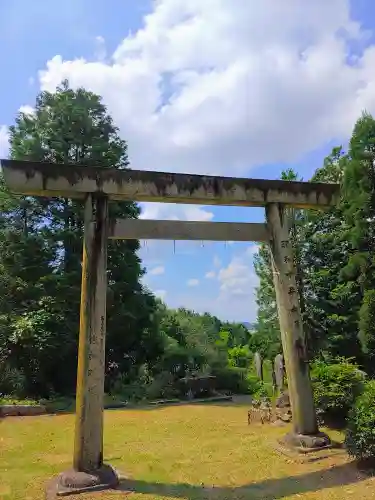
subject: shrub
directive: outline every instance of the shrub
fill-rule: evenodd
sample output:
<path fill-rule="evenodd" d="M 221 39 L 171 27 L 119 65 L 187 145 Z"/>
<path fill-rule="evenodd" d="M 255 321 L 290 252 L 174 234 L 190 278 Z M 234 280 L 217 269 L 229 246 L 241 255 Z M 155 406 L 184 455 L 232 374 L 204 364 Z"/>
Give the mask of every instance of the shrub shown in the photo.
<path fill-rule="evenodd" d="M 147 365 L 142 365 L 138 370 L 136 379 L 132 378 L 127 374 L 119 374 L 112 383 L 110 390 L 111 395 L 126 401 L 137 402 L 144 400 L 167 399 L 177 398 L 178 394 L 178 390 L 176 387 L 174 375 L 164 370 L 153 377 L 149 371 Z"/>
<path fill-rule="evenodd" d="M 230 366 L 214 369 L 212 373 L 216 378 L 216 386 L 218 390 L 227 391 L 234 394 L 253 394 L 261 387 L 261 383 L 254 374 L 249 373 L 247 369 Z"/>
<path fill-rule="evenodd" d="M 0 364 L 0 394 L 20 397 L 21 398 L 25 396 L 26 392 L 25 388 L 26 386 L 26 380 L 23 374 L 18 370 L 9 366 L 6 362 L 2 361 Z"/>
<path fill-rule="evenodd" d="M 250 373 L 248 373 L 246 377 L 246 380 L 247 394 L 250 394 L 257 398 L 261 398 L 268 397 L 268 395 L 265 387 L 262 381 L 259 380 L 257 376 Z"/>
<path fill-rule="evenodd" d="M 36 400 L 28 399 L 20 399 L 9 396 L 0 396 L 0 405 L 26 405 L 24 406 L 36 405 L 40 403 Z"/>
<path fill-rule="evenodd" d="M 349 413 L 345 442 L 348 453 L 358 459 L 364 460 L 375 459 L 375 381 L 373 380 L 366 383 L 362 394 L 358 396 L 353 407 Z"/>
<path fill-rule="evenodd" d="M 236 346 L 232 348 L 228 349 L 228 361 L 229 365 L 235 367 L 246 368 L 249 366 L 252 355 L 250 351 L 248 345 L 244 346 Z"/>
<path fill-rule="evenodd" d="M 208 375 L 196 375 L 192 376 L 188 376 L 178 380 L 178 387 L 181 397 L 194 397 L 192 398 L 201 397 L 207 397 L 211 396 L 215 393 L 216 385 L 216 377 Z"/>
<path fill-rule="evenodd" d="M 238 394 L 246 393 L 245 389 L 245 385 L 246 385 L 244 381 L 246 369 L 238 368 L 236 367 L 225 366 L 221 367 L 217 367 L 212 370 L 212 375 L 216 376 L 216 386 L 219 391 L 223 391 L 231 393 Z"/>
<path fill-rule="evenodd" d="M 314 399 L 317 411 L 323 419 L 323 420 L 342 425 L 345 421 L 356 397 L 362 392 L 364 379 L 363 375 L 358 369 L 356 365 L 347 360 L 341 359 L 335 363 L 329 364 L 322 361 L 314 362 L 311 373 L 314 395 Z"/>
<path fill-rule="evenodd" d="M 260 382 L 258 388 L 253 394 L 254 399 L 259 400 L 271 400 L 270 395 L 264 383 Z"/>
<path fill-rule="evenodd" d="M 158 374 L 147 384 L 146 389 L 145 397 L 149 400 L 162 399 L 173 399 L 179 397 L 179 392 L 176 386 L 175 380 L 174 376 L 170 373 L 165 371 Z"/>
<path fill-rule="evenodd" d="M 142 365 L 138 368 L 137 373 L 126 373 L 117 375 L 112 382 L 110 389 L 110 395 L 118 396 L 128 401 L 138 401 L 146 398 L 146 386 L 151 383 L 152 379 L 148 369 L 147 365 Z"/>

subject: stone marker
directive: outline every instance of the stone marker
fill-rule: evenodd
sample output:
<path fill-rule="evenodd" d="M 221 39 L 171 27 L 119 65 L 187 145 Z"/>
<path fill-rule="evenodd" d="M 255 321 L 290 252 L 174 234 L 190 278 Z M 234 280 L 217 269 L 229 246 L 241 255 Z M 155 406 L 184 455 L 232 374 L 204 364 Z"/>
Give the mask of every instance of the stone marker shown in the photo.
<path fill-rule="evenodd" d="M 256 373 L 259 379 L 263 382 L 263 361 L 260 354 L 257 351 L 254 356 L 254 363 L 256 371 Z"/>
<path fill-rule="evenodd" d="M 284 388 L 285 372 L 284 362 L 284 358 L 282 354 L 278 354 L 275 358 L 274 363 L 274 369 L 276 381 L 277 391 L 282 392 Z"/>
<path fill-rule="evenodd" d="M 275 395 L 277 391 L 277 384 L 275 371 L 274 366 L 274 364 L 272 364 L 272 383 L 273 395 Z"/>
<path fill-rule="evenodd" d="M 275 404 L 276 408 L 289 408 L 290 406 L 290 400 L 288 391 L 284 391 L 286 392 L 281 393 L 277 399 Z"/>

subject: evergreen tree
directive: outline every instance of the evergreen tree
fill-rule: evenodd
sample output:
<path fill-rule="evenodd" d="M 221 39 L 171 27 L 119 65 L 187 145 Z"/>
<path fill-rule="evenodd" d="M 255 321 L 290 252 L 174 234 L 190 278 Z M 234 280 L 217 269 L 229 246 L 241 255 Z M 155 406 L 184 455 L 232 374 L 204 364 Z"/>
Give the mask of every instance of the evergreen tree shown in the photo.
<path fill-rule="evenodd" d="M 271 257 L 268 245 L 261 244 L 257 253 L 254 257 L 254 264 L 255 272 L 259 279 L 259 284 L 256 290 L 257 318 L 254 332 L 251 336 L 249 343 L 250 349 L 254 352 L 258 351 L 264 358 L 273 359 L 281 350 L 281 344 L 280 331 L 274 285 L 271 264 Z"/>
<path fill-rule="evenodd" d="M 301 238 L 304 242 L 302 246 L 301 264 L 304 270 L 304 295 L 306 307 L 305 320 L 305 325 L 308 336 L 311 356 L 340 357 L 355 357 L 359 363 L 361 359 L 360 347 L 357 336 L 357 313 L 360 299 L 355 288 L 347 287 L 342 275 L 342 270 L 349 258 L 349 246 L 346 235 L 346 226 L 343 216 L 345 200 L 341 199 L 337 206 L 324 211 L 306 211 L 304 229 Z M 341 184 L 348 160 L 341 147 L 335 147 L 325 159 L 322 167 L 317 170 L 311 180 L 313 182 L 328 182 Z"/>
<path fill-rule="evenodd" d="M 375 326 L 372 321 L 375 311 L 373 293 L 375 286 L 375 151 L 375 119 L 369 114 L 363 113 L 362 117 L 358 120 L 354 128 L 349 149 L 349 160 L 346 166 L 344 178 L 344 194 L 345 200 L 344 215 L 348 228 L 346 235 L 351 247 L 348 261 L 342 274 L 346 281 L 343 293 L 356 294 L 357 298 L 361 298 L 361 307 L 358 313 L 358 321 L 359 337 L 363 350 L 367 357 L 367 368 L 374 373 L 373 362 L 375 355 Z"/>
<path fill-rule="evenodd" d="M 10 240 L 17 246 L 9 250 L 16 255 L 15 262 L 10 262 L 7 253 L 0 252 L 0 269 L 6 268 L 9 276 L 4 271 L 1 279 L 16 279 L 17 273 L 22 266 L 26 293 L 35 295 L 32 301 L 11 291 L 11 297 L 15 303 L 6 334 L 14 363 L 27 374 L 35 392 L 46 394 L 53 390 L 61 393 L 74 391 L 75 386 L 80 294 L 83 215 L 82 203 L 65 198 L 47 199 L 21 197 L 18 205 L 11 204 L 2 218 L 4 245 Z M 123 169 L 128 167 L 127 144 L 120 136 L 99 96 L 82 89 L 72 90 L 65 81 L 54 93 L 44 92 L 38 95 L 34 114 L 19 113 L 14 126 L 10 127 L 10 153 L 12 159 Z M 158 356 L 163 347 L 154 324 L 155 298 L 139 283 L 143 272 L 137 252 L 139 245 L 138 241 L 117 241 L 109 244 L 108 252 L 107 363 L 108 381 L 120 372 L 129 371 L 135 367 Z M 140 210 L 136 204 L 129 202 L 110 203 L 110 218 L 137 218 Z M 6 305 L 2 300 L 0 315 L 6 314 Z"/>

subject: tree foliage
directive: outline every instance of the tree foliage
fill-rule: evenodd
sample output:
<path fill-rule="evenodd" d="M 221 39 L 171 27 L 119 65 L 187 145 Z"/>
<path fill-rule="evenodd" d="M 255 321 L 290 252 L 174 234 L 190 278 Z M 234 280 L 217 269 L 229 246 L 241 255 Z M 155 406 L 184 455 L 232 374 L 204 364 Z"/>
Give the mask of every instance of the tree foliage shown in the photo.
<path fill-rule="evenodd" d="M 75 387 L 79 318 L 83 208 L 81 202 L 63 198 L 46 199 L 11 195 L 0 176 L 0 391 L 35 396 L 67 395 L 74 393 Z M 255 330 L 250 333 L 244 325 L 220 320 L 208 313 L 198 314 L 183 308 L 172 310 L 154 296 L 141 282 L 144 271 L 138 254 L 139 241 L 117 241 L 110 244 L 108 254 L 106 391 L 119 391 L 139 398 L 173 393 L 174 382 L 184 376 L 214 374 L 223 390 L 250 392 L 259 385 L 252 372 L 254 352 L 259 352 L 263 358 L 273 359 L 281 350 L 280 333 L 269 249 L 262 243 L 254 259 L 254 267 L 259 280 L 256 296 L 258 312 Z M 375 351 L 375 155 L 375 119 L 365 112 L 355 124 L 347 153 L 342 147 L 335 147 L 311 178 L 311 182 L 333 182 L 342 184 L 341 198 L 336 206 L 324 211 L 287 209 L 289 232 L 294 251 L 301 310 L 311 359 L 335 364 L 338 357 L 352 358 L 357 365 L 373 375 Z M 130 169 L 127 147 L 100 97 L 82 88 L 74 90 L 64 81 L 53 93 L 41 92 L 37 97 L 33 114 L 19 113 L 10 131 L 10 155 L 12 159 Z M 141 211 L 134 202 L 112 202 L 110 206 L 110 218 L 137 218 Z M 298 174 L 291 169 L 281 172 L 281 178 L 287 181 L 298 180 Z"/>
<path fill-rule="evenodd" d="M 352 358 L 369 373 L 374 373 L 373 360 L 375 353 L 375 301 L 374 297 L 375 283 L 375 231 L 374 227 L 375 215 L 375 119 L 365 112 L 355 124 L 347 153 L 341 146 L 334 148 L 311 178 L 312 182 L 333 182 L 342 185 L 341 197 L 337 205 L 325 211 L 307 210 L 292 217 L 291 237 L 295 253 L 297 274 L 304 325 L 311 358 L 322 358 L 329 360 L 338 357 Z M 254 263 L 260 282 L 257 292 L 258 313 L 257 330 L 253 340 L 259 345 L 266 345 L 270 338 L 274 338 L 278 327 L 269 257 L 266 248 L 262 245 Z M 288 173 L 284 173 L 283 178 L 288 180 Z"/>
<path fill-rule="evenodd" d="M 81 202 L 63 198 L 43 199 L 10 196 L 2 184 L 1 188 L 0 251 L 0 320 L 2 352 L 8 364 L 24 374 L 27 381 L 27 392 L 46 395 L 52 392 L 74 392 L 78 333 L 83 219 Z M 82 89 L 72 90 L 65 81 L 54 93 L 43 92 L 37 97 L 34 114 L 19 113 L 14 126 L 10 127 L 10 155 L 12 159 L 32 160 L 41 162 L 90 165 L 123 169 L 128 167 L 127 144 L 120 136 L 99 96 Z M 154 325 L 155 297 L 141 285 L 140 279 L 144 271 L 136 252 L 139 247 L 138 241 L 117 241 L 108 247 L 108 301 L 107 370 L 109 380 L 121 372 L 130 370 L 161 353 L 162 344 Z M 120 202 L 110 204 L 110 217 L 134 218 L 139 216 L 139 209 L 134 203 Z"/>

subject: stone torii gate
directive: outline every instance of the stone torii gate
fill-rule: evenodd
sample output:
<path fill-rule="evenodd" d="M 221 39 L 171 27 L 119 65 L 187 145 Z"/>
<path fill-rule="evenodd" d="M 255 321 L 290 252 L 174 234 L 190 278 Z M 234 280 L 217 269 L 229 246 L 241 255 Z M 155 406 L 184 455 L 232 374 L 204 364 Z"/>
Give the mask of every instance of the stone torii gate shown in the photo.
<path fill-rule="evenodd" d="M 50 497 L 118 486 L 118 474 L 108 465 L 103 464 L 103 403 L 106 323 L 107 251 L 107 239 L 147 239 L 241 241 L 268 242 L 270 246 L 283 349 L 293 417 L 293 432 L 285 437 L 288 444 L 310 448 L 322 448 L 330 445 L 329 437 L 319 432 L 314 405 L 296 279 L 296 274 L 285 212 L 287 207 L 322 209 L 336 204 L 340 186 L 333 184 L 309 183 L 292 181 L 249 179 L 129 170 L 108 169 L 93 167 L 1 160 L 1 165 L 6 184 L 12 193 L 24 195 L 47 197 L 63 197 L 84 200 L 84 234 L 76 406 L 76 417 L 73 468 L 59 475 L 47 490 Z M 237 206 L 265 206 L 266 224 L 138 220 L 108 220 L 108 204 L 110 200 Z"/>

